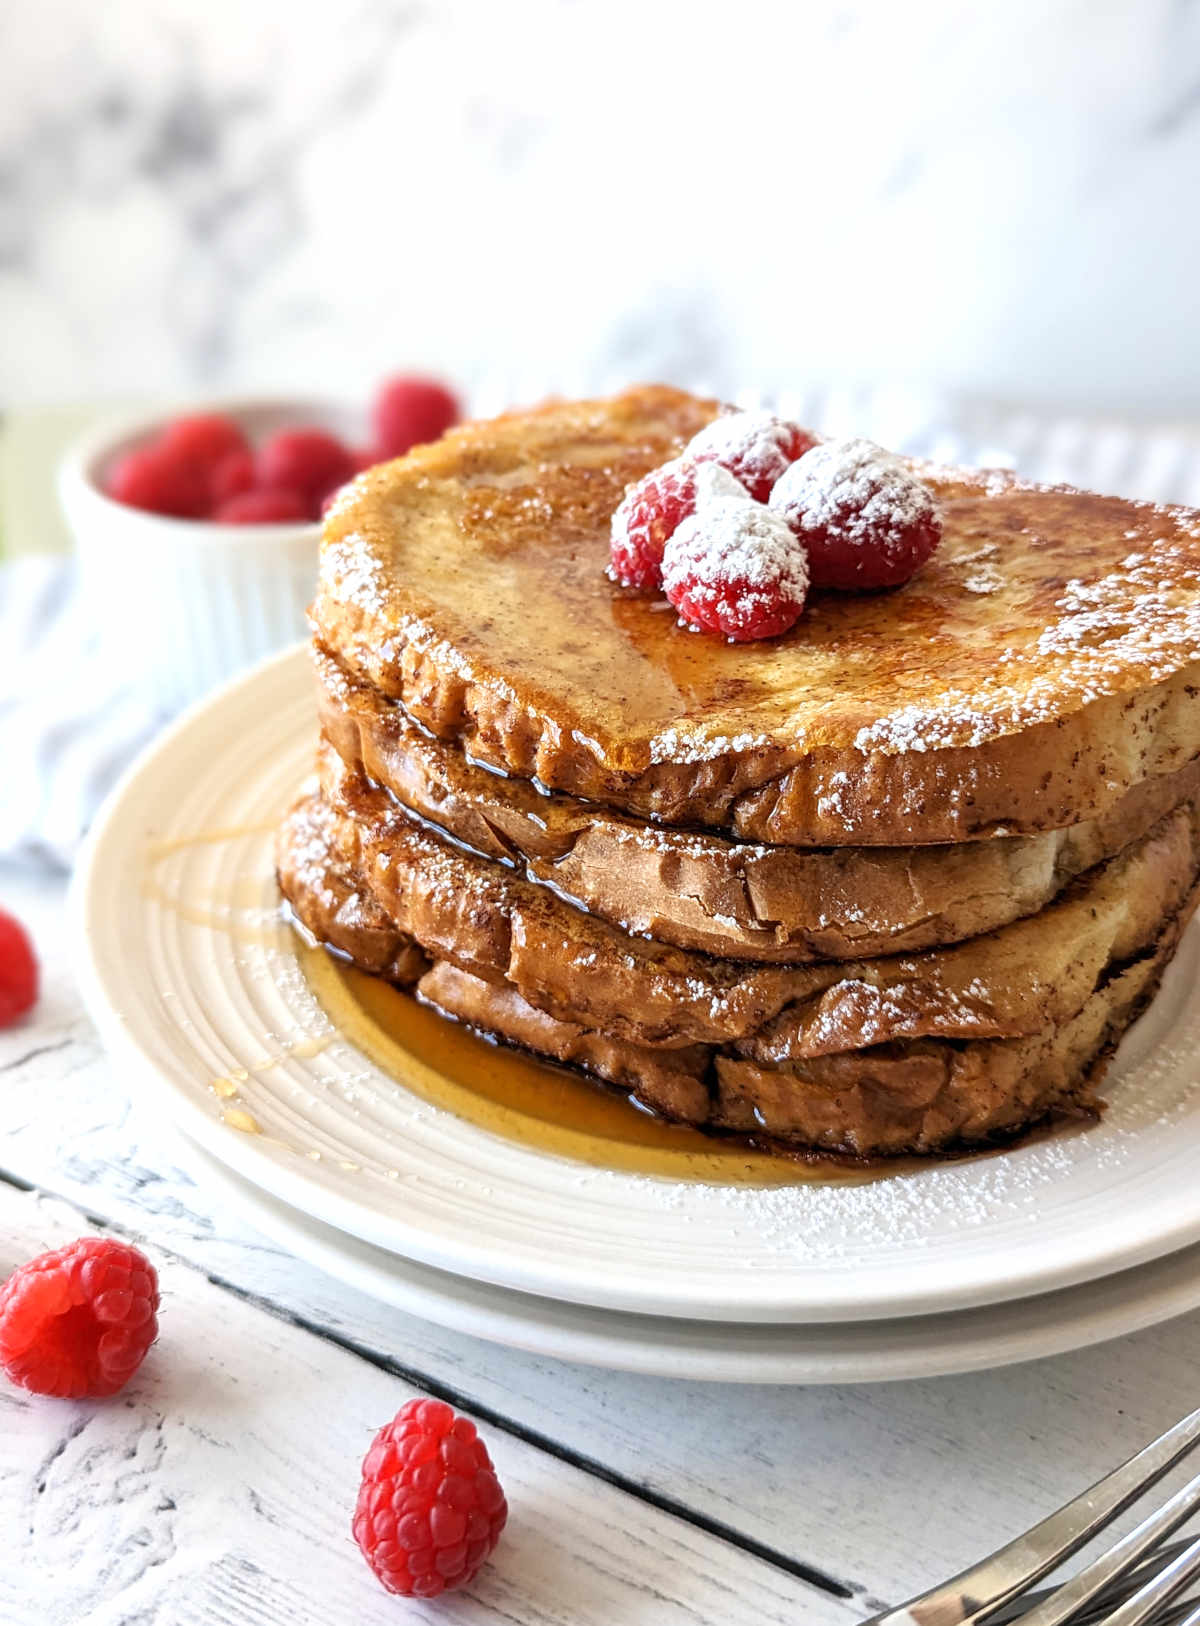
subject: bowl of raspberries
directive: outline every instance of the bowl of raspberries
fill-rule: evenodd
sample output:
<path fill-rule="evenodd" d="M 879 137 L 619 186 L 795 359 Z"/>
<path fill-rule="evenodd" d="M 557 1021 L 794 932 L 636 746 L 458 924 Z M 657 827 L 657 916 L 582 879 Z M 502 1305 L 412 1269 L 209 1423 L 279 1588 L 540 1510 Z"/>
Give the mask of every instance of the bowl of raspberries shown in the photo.
<path fill-rule="evenodd" d="M 59 485 L 61 501 L 74 538 L 83 601 L 94 618 L 101 646 L 113 661 L 167 713 L 176 710 L 248 664 L 306 635 L 305 614 L 315 583 L 322 514 L 335 492 L 365 469 L 439 437 L 462 416 L 457 396 L 438 380 L 406 374 L 386 379 L 366 410 L 320 401 L 258 399 L 220 401 L 109 424 L 79 441 L 62 462 Z"/>

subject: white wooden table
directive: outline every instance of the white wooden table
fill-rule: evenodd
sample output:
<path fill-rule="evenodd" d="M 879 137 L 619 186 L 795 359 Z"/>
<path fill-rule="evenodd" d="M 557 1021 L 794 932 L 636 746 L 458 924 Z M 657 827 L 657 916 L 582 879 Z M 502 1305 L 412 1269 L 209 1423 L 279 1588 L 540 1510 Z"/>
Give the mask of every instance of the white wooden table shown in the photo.
<path fill-rule="evenodd" d="M 131 1105 L 83 1013 L 69 972 L 62 886 L 0 869 L 0 902 L 28 921 L 44 962 L 44 993 L 33 1018 L 0 1035 L 0 1276 L 33 1253 L 88 1231 L 110 1230 L 143 1245 L 161 1271 L 161 1340 L 125 1395 L 103 1403 L 37 1399 L 0 1384 L 0 1621 L 5 1626 L 343 1626 L 417 1619 L 572 1626 L 854 1622 L 970 1561 L 1081 1487 L 1199 1401 L 1200 1315 L 1071 1356 L 968 1378 L 872 1387 L 794 1390 L 673 1383 L 544 1361 L 455 1335 L 381 1306 L 270 1245 L 189 1178 L 161 1124 Z M 511 1522 L 499 1550 L 471 1589 L 429 1606 L 395 1600 L 379 1590 L 348 1534 L 359 1464 L 373 1430 L 417 1389 L 444 1396 L 478 1419 L 510 1498 Z"/>

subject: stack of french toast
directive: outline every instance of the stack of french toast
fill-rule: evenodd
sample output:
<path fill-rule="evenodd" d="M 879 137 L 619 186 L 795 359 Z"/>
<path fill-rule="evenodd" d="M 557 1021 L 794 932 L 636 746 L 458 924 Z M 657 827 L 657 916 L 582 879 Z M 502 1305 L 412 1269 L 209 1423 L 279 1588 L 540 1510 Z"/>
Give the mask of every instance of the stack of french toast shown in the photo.
<path fill-rule="evenodd" d="M 474 424 L 360 476 L 328 514 L 312 623 L 321 730 L 318 778 L 286 816 L 277 847 L 280 883 L 301 926 L 341 955 L 494 1039 L 588 1073 L 664 1117 L 777 1145 L 871 1156 L 942 1152 L 1009 1138 L 1056 1113 L 1091 1111 L 1107 1057 L 1155 992 L 1196 901 L 1200 871 L 1200 513 L 1027 484 L 1009 474 L 909 465 L 937 501 L 941 545 L 905 585 L 883 592 L 817 591 L 784 636 L 737 643 L 686 629 L 659 597 L 618 586 L 606 573 L 613 517 L 628 487 L 674 456 L 718 414 L 717 402 L 647 386 L 609 400 L 556 403 Z"/>

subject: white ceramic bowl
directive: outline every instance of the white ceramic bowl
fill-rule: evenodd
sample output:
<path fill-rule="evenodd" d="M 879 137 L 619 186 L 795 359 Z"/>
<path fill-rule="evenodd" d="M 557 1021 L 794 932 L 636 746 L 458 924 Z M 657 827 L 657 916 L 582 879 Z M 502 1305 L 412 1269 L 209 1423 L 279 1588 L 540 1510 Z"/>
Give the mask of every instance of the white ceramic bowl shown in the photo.
<path fill-rule="evenodd" d="M 152 438 L 180 412 L 221 411 L 239 422 L 256 445 L 277 428 L 323 426 L 355 445 L 363 440 L 364 422 L 347 409 L 315 401 L 246 399 L 197 403 L 107 424 L 84 435 L 64 457 L 59 476 L 60 498 L 75 541 L 82 589 L 95 613 L 111 662 L 155 697 L 164 711 L 177 711 L 244 667 L 306 635 L 305 612 L 314 591 L 320 534 L 320 523 L 235 525 L 171 518 L 123 505 L 106 495 L 101 481 L 119 456 Z"/>

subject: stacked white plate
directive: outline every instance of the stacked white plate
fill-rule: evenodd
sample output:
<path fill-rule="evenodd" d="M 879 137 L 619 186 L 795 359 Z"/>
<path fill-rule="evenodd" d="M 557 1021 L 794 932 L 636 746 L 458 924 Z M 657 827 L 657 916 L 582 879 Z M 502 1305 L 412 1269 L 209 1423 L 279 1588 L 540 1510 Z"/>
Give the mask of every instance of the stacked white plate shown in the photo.
<path fill-rule="evenodd" d="M 333 1028 L 308 983 L 277 902 L 271 829 L 311 769 L 316 727 L 304 649 L 264 664 L 185 716 L 129 774 L 98 820 L 76 879 L 84 995 L 105 1039 L 151 1112 L 167 1115 L 194 1145 L 199 1177 L 220 1187 L 259 1226 L 298 1254 L 386 1301 L 452 1327 L 559 1357 L 656 1373 L 737 1381 L 832 1382 L 933 1375 L 1028 1359 L 1116 1336 L 1200 1305 L 1200 1002 L 1195 993 L 1200 932 L 1189 931 L 1157 1001 L 1124 1043 L 1105 1089 L 1111 1105 L 1103 1120 L 981 1158 L 939 1163 L 864 1184 L 807 1184 L 764 1188 L 695 1184 L 588 1166 L 503 1139 L 434 1107 L 383 1072 Z"/>

